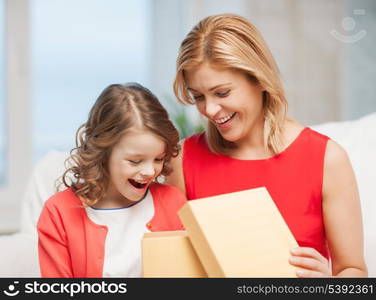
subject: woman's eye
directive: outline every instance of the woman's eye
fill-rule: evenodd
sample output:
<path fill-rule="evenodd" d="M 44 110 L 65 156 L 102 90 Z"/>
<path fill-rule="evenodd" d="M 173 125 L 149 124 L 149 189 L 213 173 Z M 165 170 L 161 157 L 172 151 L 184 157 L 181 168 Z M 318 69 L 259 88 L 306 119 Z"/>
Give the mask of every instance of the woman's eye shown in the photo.
<path fill-rule="evenodd" d="M 216 94 L 217 96 L 222 98 L 226 97 L 230 94 L 230 90 L 226 90 L 228 91 L 218 92 Z"/>
<path fill-rule="evenodd" d="M 203 95 L 194 95 L 192 96 L 195 101 L 199 101 L 203 99 Z"/>
<path fill-rule="evenodd" d="M 164 162 L 165 158 L 156 158 L 155 161 L 158 162 Z"/>

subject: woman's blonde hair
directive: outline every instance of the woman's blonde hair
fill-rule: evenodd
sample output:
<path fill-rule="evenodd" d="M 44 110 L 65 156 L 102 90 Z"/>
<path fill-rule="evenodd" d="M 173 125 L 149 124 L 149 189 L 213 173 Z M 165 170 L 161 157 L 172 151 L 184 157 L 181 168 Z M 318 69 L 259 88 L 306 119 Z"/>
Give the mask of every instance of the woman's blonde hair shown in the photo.
<path fill-rule="evenodd" d="M 108 161 L 113 148 L 127 131 L 134 127 L 140 128 L 151 132 L 158 136 L 165 144 L 166 155 L 161 175 L 168 175 L 171 171 L 169 164 L 171 158 L 177 156 L 179 149 L 179 133 L 169 119 L 168 114 L 155 96 L 146 88 L 136 83 L 128 83 L 123 85 L 115 84 L 108 86 L 99 96 L 89 114 L 87 122 L 80 126 L 76 135 L 76 147 L 71 150 L 71 154 L 66 163 L 67 168 L 62 177 L 63 184 L 67 187 L 71 187 L 86 205 L 93 205 L 98 201 L 102 199 L 107 189 L 109 181 Z"/>
<path fill-rule="evenodd" d="M 217 67 L 242 71 L 248 76 L 251 82 L 259 84 L 263 90 L 263 103 L 265 123 L 264 130 L 264 138 L 265 148 L 275 154 L 279 153 L 281 146 L 283 124 L 286 117 L 287 105 L 282 85 L 280 81 L 278 68 L 272 55 L 261 35 L 254 25 L 241 16 L 230 14 L 223 14 L 210 16 L 200 21 L 188 34 L 181 44 L 177 61 L 176 77 L 174 83 L 174 92 L 178 100 L 184 104 L 195 104 L 188 91 L 185 80 L 185 72 L 194 68 L 205 62 Z M 226 153 L 228 149 L 234 148 L 236 144 L 224 140 L 214 125 L 208 122 L 206 133 L 209 146 L 213 153 Z"/>

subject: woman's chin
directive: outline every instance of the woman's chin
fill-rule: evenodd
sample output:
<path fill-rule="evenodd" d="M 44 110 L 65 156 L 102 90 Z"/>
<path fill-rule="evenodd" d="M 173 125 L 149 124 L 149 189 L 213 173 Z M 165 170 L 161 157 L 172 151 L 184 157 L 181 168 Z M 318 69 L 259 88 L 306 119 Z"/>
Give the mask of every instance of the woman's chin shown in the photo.
<path fill-rule="evenodd" d="M 239 134 L 235 133 L 237 132 L 226 131 L 228 132 L 223 132 L 219 131 L 220 135 L 221 133 L 222 138 L 228 142 L 236 143 L 240 139 Z"/>

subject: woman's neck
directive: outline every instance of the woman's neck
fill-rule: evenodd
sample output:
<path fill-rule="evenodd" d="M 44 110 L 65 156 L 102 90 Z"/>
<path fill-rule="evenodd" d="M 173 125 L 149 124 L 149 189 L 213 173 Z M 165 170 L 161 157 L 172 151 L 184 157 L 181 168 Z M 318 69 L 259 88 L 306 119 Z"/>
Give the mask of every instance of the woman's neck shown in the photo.
<path fill-rule="evenodd" d="M 272 154 L 266 148 L 264 142 L 264 120 L 261 120 L 255 124 L 248 133 L 246 137 L 239 141 L 235 143 L 237 148 L 232 149 L 229 154 L 231 157 L 239 159 L 263 159 L 271 156 Z"/>
<path fill-rule="evenodd" d="M 255 126 L 249 134 L 246 139 L 236 144 L 237 147 L 233 149 L 229 152 L 229 156 L 239 159 L 246 160 L 251 160 L 266 159 L 274 156 L 275 154 L 270 151 L 265 147 L 264 140 L 264 123 L 260 124 L 262 125 Z M 298 136 L 304 127 L 296 121 L 287 118 L 283 125 L 282 132 L 282 139 L 281 152 L 285 150 Z"/>

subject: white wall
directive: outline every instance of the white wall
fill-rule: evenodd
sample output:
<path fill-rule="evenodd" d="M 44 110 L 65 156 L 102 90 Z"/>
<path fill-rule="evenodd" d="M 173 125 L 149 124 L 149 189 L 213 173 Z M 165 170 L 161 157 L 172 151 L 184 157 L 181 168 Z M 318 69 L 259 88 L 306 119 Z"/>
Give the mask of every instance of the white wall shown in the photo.
<path fill-rule="evenodd" d="M 186 34 L 199 20 L 209 15 L 227 12 L 240 14 L 255 24 L 262 33 L 279 66 L 287 95 L 290 116 L 307 125 L 331 121 L 351 119 L 376 111 L 375 86 L 372 81 L 376 76 L 376 59 L 374 50 L 376 45 L 375 26 L 376 3 L 371 0 L 356 1 L 352 0 L 339 0 L 335 1 L 319 0 L 315 1 L 305 0 L 277 0 L 261 1 L 255 0 L 219 1 L 209 0 L 205 1 L 193 0 L 179 1 L 161 0 L 154 1 L 153 36 L 156 43 L 153 53 L 154 62 L 152 76 L 152 87 L 162 96 L 168 94 L 173 95 L 172 88 L 178 47 Z M 364 39 L 356 43 L 349 44 L 336 39 L 330 32 L 335 30 L 348 35 L 352 32 L 345 32 L 341 27 L 343 19 L 350 15 L 354 8 L 366 8 L 366 17 L 357 17 L 358 26 L 368 28 L 368 34 Z"/>
<path fill-rule="evenodd" d="M 346 43 L 344 58 L 347 66 L 344 71 L 344 82 L 343 115 L 344 119 L 354 119 L 369 113 L 369 110 L 376 111 L 376 42 L 376 1 L 372 0 L 364 0 L 356 1 L 346 0 L 346 16 L 353 19 L 354 23 L 354 27 L 351 31 L 351 26 L 347 31 L 341 30 L 345 35 L 353 38 L 354 42 Z M 360 34 L 364 32 L 364 37 Z M 362 37 L 358 41 L 357 37 Z M 338 27 L 342 29 L 340 25 Z"/>
<path fill-rule="evenodd" d="M 30 106 L 29 49 L 29 13 L 28 0 L 6 0 L 5 5 L 6 27 L 5 39 L 6 55 L 6 96 L 7 118 L 7 156 L 6 185 L 0 186 L 0 199 L 1 203 L 0 216 L 0 233 L 13 231 L 18 228 L 19 221 L 20 201 L 22 195 L 32 168 L 31 159 L 31 121 Z"/>

